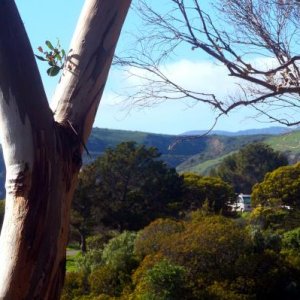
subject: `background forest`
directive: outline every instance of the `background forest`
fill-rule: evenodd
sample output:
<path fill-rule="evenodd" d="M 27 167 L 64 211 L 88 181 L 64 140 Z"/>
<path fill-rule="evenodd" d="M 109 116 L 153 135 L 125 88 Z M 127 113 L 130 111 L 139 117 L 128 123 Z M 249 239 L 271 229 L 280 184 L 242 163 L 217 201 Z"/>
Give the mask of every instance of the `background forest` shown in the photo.
<path fill-rule="evenodd" d="M 211 172 L 213 176 L 205 176 L 194 173 L 179 173 L 163 161 L 157 149 L 132 142 L 124 142 L 113 148 L 108 148 L 101 157 L 84 167 L 80 173 L 78 187 L 73 201 L 70 242 L 68 250 L 67 271 L 62 299 L 276 299 L 299 299 L 300 293 L 300 207 L 299 195 L 300 165 L 288 165 L 288 160 L 283 154 L 262 143 L 249 144 L 239 151 L 228 156 Z M 252 189 L 252 212 L 237 212 L 232 209 L 238 193 L 247 188 Z"/>

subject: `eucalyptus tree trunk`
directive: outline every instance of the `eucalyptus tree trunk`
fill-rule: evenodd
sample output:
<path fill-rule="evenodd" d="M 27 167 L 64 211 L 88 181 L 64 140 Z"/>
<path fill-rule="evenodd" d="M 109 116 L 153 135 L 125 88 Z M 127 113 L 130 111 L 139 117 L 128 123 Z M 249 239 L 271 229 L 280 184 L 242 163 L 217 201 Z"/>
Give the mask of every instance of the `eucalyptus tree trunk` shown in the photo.
<path fill-rule="evenodd" d="M 13 0 L 0 0 L 0 131 L 7 173 L 6 184 L 6 201 L 5 216 L 0 239 L 0 299 L 12 300 L 17 299 L 59 299 L 65 272 L 65 262 L 71 200 L 76 185 L 77 177 L 81 165 L 82 145 L 88 138 L 105 84 L 117 41 L 131 0 L 86 0 L 71 45 L 66 66 L 55 94 L 56 108 L 53 112 L 49 107 L 31 47 L 15 4 Z"/>

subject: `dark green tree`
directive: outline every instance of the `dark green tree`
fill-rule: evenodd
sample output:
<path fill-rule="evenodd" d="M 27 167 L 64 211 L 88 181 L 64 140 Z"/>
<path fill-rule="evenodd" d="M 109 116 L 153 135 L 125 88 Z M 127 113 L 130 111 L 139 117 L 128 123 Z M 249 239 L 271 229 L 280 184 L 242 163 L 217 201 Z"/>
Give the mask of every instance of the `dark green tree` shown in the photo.
<path fill-rule="evenodd" d="M 251 193 L 252 187 L 257 183 L 263 180 L 266 173 L 274 170 L 281 166 L 287 165 L 288 163 L 287 158 L 282 153 L 275 151 L 268 145 L 261 143 L 254 143 L 246 146 L 238 152 L 226 157 L 213 173 L 232 185 L 236 193 Z"/>
<path fill-rule="evenodd" d="M 89 192 L 93 189 L 93 185 L 90 181 L 89 174 L 94 173 L 94 165 L 89 165 L 84 168 L 80 173 L 78 179 L 78 184 L 73 200 L 72 204 L 71 217 L 71 227 L 75 230 L 75 234 L 78 234 L 80 238 L 80 243 L 82 252 L 86 252 L 87 249 L 86 244 L 86 238 L 92 233 L 95 222 L 95 213 L 94 215 L 95 200 L 94 195 Z"/>
<path fill-rule="evenodd" d="M 90 187 L 84 192 L 89 199 L 93 199 L 94 203 L 94 208 L 93 212 L 97 214 L 97 222 L 105 226 L 122 230 L 135 230 L 141 228 L 157 217 L 169 215 L 173 213 L 173 204 L 179 201 L 182 188 L 182 179 L 173 168 L 169 168 L 163 161 L 159 160 L 160 155 L 156 148 L 139 145 L 133 142 L 120 143 L 115 149 L 108 149 L 103 156 L 99 158 L 88 168 L 83 169 L 82 176 L 86 177 Z"/>

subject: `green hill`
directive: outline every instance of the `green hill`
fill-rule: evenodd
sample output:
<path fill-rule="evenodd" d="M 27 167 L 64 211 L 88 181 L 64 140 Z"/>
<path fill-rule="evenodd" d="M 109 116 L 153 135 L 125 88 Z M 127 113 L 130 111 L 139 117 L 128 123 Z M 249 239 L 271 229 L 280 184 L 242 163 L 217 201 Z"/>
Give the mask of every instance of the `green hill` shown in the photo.
<path fill-rule="evenodd" d="M 274 150 L 280 151 L 286 154 L 288 158 L 290 163 L 295 163 L 300 160 L 300 131 L 292 131 L 294 132 L 287 133 L 279 136 L 275 136 L 268 138 L 265 142 L 271 146 Z"/>
<path fill-rule="evenodd" d="M 203 146 L 203 142 L 189 143 L 189 147 L 186 147 L 187 142 L 180 145 L 173 151 L 168 150 L 169 146 L 175 141 L 177 137 L 172 135 L 168 135 L 148 133 L 144 132 L 132 131 L 114 130 L 106 129 L 94 128 L 87 143 L 87 147 L 91 155 L 91 159 L 84 155 L 84 163 L 86 163 L 102 154 L 108 148 L 112 148 L 121 142 L 132 141 L 149 146 L 153 146 L 159 149 L 160 153 L 162 153 L 162 157 L 166 162 L 172 166 L 176 166 L 180 163 L 185 160 L 190 156 L 202 150 Z"/>
<path fill-rule="evenodd" d="M 169 164 L 170 166 L 177 167 L 179 171 L 186 169 L 188 169 L 198 163 L 219 157 L 236 150 L 249 143 L 256 141 L 261 141 L 270 136 L 264 135 L 240 136 L 235 137 L 214 135 L 184 138 L 181 136 L 158 134 L 134 131 L 129 131 L 117 130 L 94 128 L 88 141 L 87 147 L 91 155 L 91 159 L 84 155 L 84 162 L 86 163 L 100 155 L 109 147 L 114 147 L 118 144 L 125 141 L 136 141 L 137 143 L 156 147 L 162 155 L 161 158 Z M 171 145 L 175 145 L 170 148 Z"/>
<path fill-rule="evenodd" d="M 84 164 L 89 163 L 104 152 L 109 147 L 113 148 L 118 144 L 125 141 L 136 141 L 137 143 L 156 147 L 162 155 L 161 158 L 169 165 L 177 168 L 178 172 L 194 172 L 204 174 L 208 174 L 211 168 L 215 167 L 225 156 L 239 149 L 247 144 L 258 141 L 263 141 L 271 145 L 274 149 L 279 150 L 287 154 L 291 163 L 297 161 L 300 157 L 300 131 L 296 131 L 279 136 L 261 135 L 230 136 L 212 135 L 184 138 L 182 136 L 158 134 L 149 133 L 145 132 L 117 130 L 94 128 L 87 143 L 87 148 L 91 156 L 88 156 L 85 152 L 83 159 Z M 5 174 L 2 155 L 0 155 L 0 200 L 4 195 L 4 180 Z"/>
<path fill-rule="evenodd" d="M 193 172 L 201 174 L 207 175 L 211 169 L 220 163 L 223 158 L 244 146 L 250 143 L 264 141 L 270 136 L 268 135 L 250 135 L 248 136 L 237 136 L 233 137 L 225 136 L 210 136 L 207 145 L 206 150 L 195 155 L 189 158 L 185 161 L 176 167 L 177 171 L 181 173 L 186 172 Z"/>
<path fill-rule="evenodd" d="M 300 130 L 291 132 L 276 136 L 265 136 L 260 140 L 271 146 L 274 150 L 282 152 L 287 156 L 290 163 L 292 164 L 300 161 Z M 231 152 L 229 151 L 230 149 L 227 144 L 228 152 L 219 156 L 218 157 L 206 160 L 201 159 L 201 154 L 196 155 L 190 158 L 178 166 L 177 167 L 178 172 L 194 172 L 199 174 L 208 175 L 211 169 L 215 168 L 225 157 L 235 152 L 240 147 L 238 147 Z M 247 143 L 255 141 L 255 136 L 247 136 L 245 142 Z M 243 137 L 239 137 L 241 142 Z M 239 145 L 243 146 L 242 143 Z"/>
<path fill-rule="evenodd" d="M 209 175 L 211 170 L 220 164 L 224 158 L 231 154 L 232 154 L 237 151 L 233 151 L 229 153 L 222 156 L 220 156 L 214 159 L 210 159 L 206 160 L 205 161 L 195 165 L 192 165 L 188 167 L 184 167 L 181 165 L 180 164 L 177 168 L 177 171 L 180 173 L 188 172 L 197 173 L 195 174 Z M 193 160 L 192 158 L 191 161 Z"/>

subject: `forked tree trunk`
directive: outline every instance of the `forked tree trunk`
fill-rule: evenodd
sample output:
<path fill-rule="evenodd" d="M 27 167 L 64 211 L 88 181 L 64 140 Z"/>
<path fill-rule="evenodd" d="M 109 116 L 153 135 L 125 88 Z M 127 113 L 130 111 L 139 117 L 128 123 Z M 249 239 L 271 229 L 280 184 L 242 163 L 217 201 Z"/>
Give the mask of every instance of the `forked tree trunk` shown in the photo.
<path fill-rule="evenodd" d="M 6 184 L 7 189 L 5 215 L 0 240 L 0 299 L 37 299 L 50 300 L 59 299 L 65 271 L 65 251 L 68 237 L 70 206 L 76 184 L 77 176 L 81 165 L 82 143 L 86 141 L 91 129 L 106 80 L 120 31 L 130 4 L 130 0 L 86 0 L 71 46 L 67 65 L 72 65 L 72 72 L 66 66 L 55 96 L 57 107 L 54 113 L 50 110 L 27 36 L 13 0 L 0 0 L 0 131 L 7 173 Z"/>

